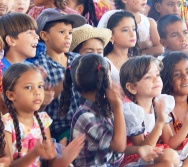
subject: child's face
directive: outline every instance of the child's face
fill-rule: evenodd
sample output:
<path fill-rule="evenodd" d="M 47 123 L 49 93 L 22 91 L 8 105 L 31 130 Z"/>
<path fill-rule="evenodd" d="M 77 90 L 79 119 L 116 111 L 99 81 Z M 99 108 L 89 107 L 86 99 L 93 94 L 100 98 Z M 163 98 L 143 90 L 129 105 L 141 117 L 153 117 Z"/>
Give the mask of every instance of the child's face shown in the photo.
<path fill-rule="evenodd" d="M 101 40 L 94 38 L 92 38 L 84 42 L 80 50 L 79 51 L 80 54 L 95 53 L 100 55 L 103 56 L 104 46 L 104 45 Z"/>
<path fill-rule="evenodd" d="M 66 6 L 80 13 L 81 15 L 83 13 L 84 9 L 84 8 L 83 4 L 79 4 L 78 6 L 77 1 L 77 0 L 65 0 L 66 4 Z"/>
<path fill-rule="evenodd" d="M 43 33 L 45 37 L 44 41 L 48 50 L 51 50 L 56 52 L 57 53 L 67 53 L 69 51 L 72 40 L 72 25 L 70 24 L 66 24 L 62 22 L 60 23 L 56 23 L 53 27 L 52 26 L 48 32 L 41 31 L 43 32 L 40 33 Z"/>
<path fill-rule="evenodd" d="M 35 70 L 30 70 L 20 75 L 22 76 L 18 79 L 14 88 L 13 91 L 9 92 L 11 93 L 11 96 L 9 98 L 14 104 L 14 105 L 18 112 L 23 112 L 32 113 L 35 111 L 39 110 L 39 109 L 43 102 L 44 98 L 44 83 L 43 78 L 40 72 Z"/>
<path fill-rule="evenodd" d="M 180 16 L 181 16 L 181 7 L 182 3 L 181 0 L 162 0 L 162 2 L 161 3 L 157 3 L 155 9 L 156 7 L 157 12 L 159 12 L 161 17 L 168 14 L 174 14 Z"/>
<path fill-rule="evenodd" d="M 14 0 L 0 0 L 0 16 L 2 16 L 8 13 L 8 11 L 9 13 L 12 8 L 14 4 Z"/>
<path fill-rule="evenodd" d="M 12 7 L 11 12 L 13 12 L 26 13 L 28 10 L 30 4 L 30 0 L 15 0 L 14 2 L 13 9 Z"/>
<path fill-rule="evenodd" d="M 147 4 L 147 0 L 128 0 L 124 2 L 122 1 L 125 5 L 126 9 L 127 10 L 134 13 L 135 12 L 139 12 L 143 13 L 145 10 Z"/>
<path fill-rule="evenodd" d="M 166 37 L 165 39 L 161 39 L 161 44 L 166 48 L 169 50 L 174 51 L 178 51 L 187 50 L 188 48 L 188 31 L 185 23 L 183 22 L 177 21 L 179 22 L 176 22 L 167 26 L 166 29 Z"/>
<path fill-rule="evenodd" d="M 130 48 L 135 46 L 137 39 L 136 34 L 136 30 L 135 23 L 133 19 L 134 18 L 129 17 L 128 18 L 124 18 L 119 22 L 117 26 L 113 28 L 112 32 L 112 36 L 111 41 L 114 42 L 114 47 L 117 46 L 119 47 Z"/>
<path fill-rule="evenodd" d="M 153 61 L 149 70 L 144 76 L 143 76 L 141 80 L 136 83 L 134 87 L 136 94 L 135 93 L 136 98 L 140 98 L 138 97 L 145 98 L 152 98 L 157 96 L 162 93 L 161 92 L 163 85 L 160 75 L 160 72 L 157 66 Z"/>
<path fill-rule="evenodd" d="M 20 57 L 25 58 L 25 59 L 34 57 L 36 54 L 36 45 L 37 47 L 39 37 L 38 36 L 35 31 L 36 30 L 28 30 L 25 32 L 23 32 L 18 35 L 18 38 L 13 39 L 14 41 L 14 46 L 10 47 L 10 49 L 14 49 L 15 56 L 17 53 Z"/>
<path fill-rule="evenodd" d="M 186 95 L 187 97 L 188 93 L 188 60 L 186 59 L 187 60 L 182 60 L 178 63 L 175 66 L 172 74 L 172 78 L 173 92 L 174 95 Z"/>

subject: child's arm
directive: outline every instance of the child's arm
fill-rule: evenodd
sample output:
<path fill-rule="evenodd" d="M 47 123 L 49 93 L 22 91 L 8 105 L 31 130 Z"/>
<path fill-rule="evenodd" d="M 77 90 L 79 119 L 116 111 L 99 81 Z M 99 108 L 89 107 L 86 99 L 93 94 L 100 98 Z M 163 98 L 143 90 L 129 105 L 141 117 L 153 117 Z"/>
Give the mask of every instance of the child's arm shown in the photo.
<path fill-rule="evenodd" d="M 85 136 L 86 135 L 81 135 L 77 137 L 68 145 L 68 146 L 63 149 L 62 150 L 62 155 L 58 155 L 55 159 L 50 162 L 50 166 L 53 167 L 67 167 L 78 155 L 80 151 L 84 144 Z"/>
<path fill-rule="evenodd" d="M 139 154 L 139 155 L 143 160 L 148 162 L 153 160 L 158 157 L 158 155 L 162 154 L 163 153 L 162 150 L 163 152 L 162 148 L 153 147 L 153 146 L 146 145 L 144 146 L 127 146 L 127 147 L 124 153 L 126 154 L 124 155 L 138 154 Z"/>
<path fill-rule="evenodd" d="M 160 39 L 157 29 L 157 25 L 155 21 L 151 18 L 149 18 L 150 26 L 150 37 L 153 44 L 153 47 L 151 47 L 147 49 L 142 50 L 142 54 L 157 56 L 163 53 L 164 51 L 164 49 L 160 43 Z"/>
<path fill-rule="evenodd" d="M 120 152 L 124 152 L 124 151 L 126 148 L 126 132 L 125 121 L 122 109 L 122 103 L 120 93 L 118 90 L 117 86 L 115 84 L 111 84 L 110 88 L 107 91 L 107 97 L 112 107 L 113 115 L 114 113 L 114 130 L 112 139 L 110 143 L 110 147 L 113 151 Z"/>
<path fill-rule="evenodd" d="M 144 135 L 142 134 L 136 136 L 132 136 L 131 139 L 133 141 L 134 145 L 148 145 L 155 146 L 160 136 L 161 136 L 162 130 L 165 124 L 165 118 L 164 113 L 165 107 L 165 103 L 162 101 L 159 102 L 159 101 L 156 97 L 154 101 L 155 105 L 154 103 L 156 114 L 157 112 L 157 117 L 155 125 L 153 129 L 147 138 L 144 138 Z"/>
<path fill-rule="evenodd" d="M 27 167 L 34 163 L 36 159 L 36 158 L 40 156 L 41 158 L 48 159 L 53 159 L 56 155 L 56 153 L 54 145 L 53 145 L 48 142 L 41 143 L 40 141 L 37 142 L 34 148 L 30 151 L 24 156 L 19 158 L 20 159 L 13 160 L 13 153 L 11 147 L 12 149 L 12 136 L 10 132 L 5 131 L 5 135 L 7 140 L 7 143 L 10 149 L 10 156 L 12 160 L 10 167 Z"/>
<path fill-rule="evenodd" d="M 177 149 L 185 139 L 188 133 L 188 113 L 183 124 L 181 128 L 178 132 L 173 135 L 172 130 L 173 129 L 171 129 L 169 124 L 166 124 L 163 130 L 162 136 L 163 142 L 168 144 L 172 149 Z"/>

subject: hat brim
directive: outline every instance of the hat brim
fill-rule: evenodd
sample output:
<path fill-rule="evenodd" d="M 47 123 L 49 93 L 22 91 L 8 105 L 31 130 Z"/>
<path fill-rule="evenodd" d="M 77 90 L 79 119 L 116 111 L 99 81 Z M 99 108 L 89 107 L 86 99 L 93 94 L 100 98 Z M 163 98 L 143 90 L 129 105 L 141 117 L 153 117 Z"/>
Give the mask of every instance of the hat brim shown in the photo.
<path fill-rule="evenodd" d="M 73 34 L 72 41 L 70 49 L 70 51 L 72 51 L 81 43 L 90 39 L 94 38 L 98 38 L 102 40 L 104 45 L 104 47 L 108 44 L 110 40 L 112 35 L 111 30 L 104 28 L 95 28 L 97 27 L 89 28 L 84 28 L 80 27 L 74 30 L 73 28 Z"/>

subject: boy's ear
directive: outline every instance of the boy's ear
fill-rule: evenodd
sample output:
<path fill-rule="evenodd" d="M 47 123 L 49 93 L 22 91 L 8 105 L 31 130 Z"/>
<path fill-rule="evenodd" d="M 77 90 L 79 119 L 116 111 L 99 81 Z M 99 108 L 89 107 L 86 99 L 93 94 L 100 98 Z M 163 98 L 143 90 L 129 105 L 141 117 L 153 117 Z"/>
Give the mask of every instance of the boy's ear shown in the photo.
<path fill-rule="evenodd" d="M 14 95 L 12 91 L 6 91 L 6 95 L 9 100 L 13 102 L 14 101 L 15 101 Z"/>
<path fill-rule="evenodd" d="M 132 94 L 136 95 L 137 94 L 137 90 L 136 89 L 135 84 L 130 83 L 126 83 L 126 85 L 125 86 L 128 91 Z"/>
<path fill-rule="evenodd" d="M 84 6 L 81 4 L 77 6 L 75 10 L 81 14 L 82 14 L 84 10 Z"/>
<path fill-rule="evenodd" d="M 41 31 L 39 34 L 40 38 L 44 41 L 48 41 L 47 32 L 45 31 Z"/>
<path fill-rule="evenodd" d="M 165 48 L 167 48 L 167 44 L 165 39 L 160 39 L 160 41 L 161 45 Z"/>
<path fill-rule="evenodd" d="M 110 40 L 110 41 L 113 45 L 114 41 L 113 35 Z"/>
<path fill-rule="evenodd" d="M 155 8 L 158 13 L 161 13 L 161 7 L 160 3 L 155 3 Z"/>
<path fill-rule="evenodd" d="M 7 35 L 5 39 L 9 47 L 10 46 L 15 46 L 16 44 L 16 42 L 14 38 L 8 35 Z"/>

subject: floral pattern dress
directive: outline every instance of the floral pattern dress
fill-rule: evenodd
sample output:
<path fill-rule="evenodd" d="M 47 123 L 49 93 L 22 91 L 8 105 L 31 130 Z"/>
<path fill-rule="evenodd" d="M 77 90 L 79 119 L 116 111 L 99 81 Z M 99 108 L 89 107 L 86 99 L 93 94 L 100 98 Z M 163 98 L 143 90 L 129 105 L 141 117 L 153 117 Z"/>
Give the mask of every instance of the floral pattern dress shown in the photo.
<path fill-rule="evenodd" d="M 32 127 L 25 126 L 25 125 L 20 122 L 19 121 L 19 126 L 21 134 L 21 142 L 22 144 L 21 157 L 25 156 L 31 149 L 33 149 L 38 139 L 41 139 L 42 141 L 42 136 L 40 127 L 37 120 L 35 116 L 33 116 L 33 118 L 34 122 Z M 10 132 L 12 135 L 12 145 L 13 159 L 16 159 L 18 152 L 16 145 L 16 136 L 15 129 L 11 115 L 8 113 L 4 115 L 3 118 L 5 125 L 5 131 Z M 48 115 L 46 112 L 42 112 L 38 114 L 42 122 L 45 129 L 49 127 L 52 122 L 52 120 Z M 34 163 L 29 166 L 30 167 L 40 167 L 41 163 L 40 164 L 39 156 Z"/>

